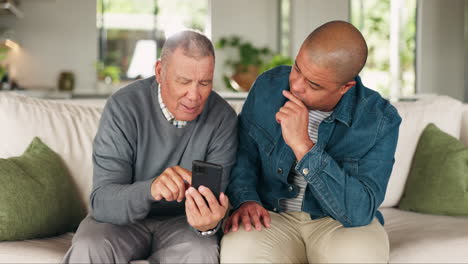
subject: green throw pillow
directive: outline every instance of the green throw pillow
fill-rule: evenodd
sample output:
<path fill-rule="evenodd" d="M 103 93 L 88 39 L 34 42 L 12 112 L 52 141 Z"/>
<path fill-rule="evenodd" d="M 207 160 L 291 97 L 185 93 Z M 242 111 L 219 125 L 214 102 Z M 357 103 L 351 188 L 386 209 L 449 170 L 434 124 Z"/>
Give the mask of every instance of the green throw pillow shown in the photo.
<path fill-rule="evenodd" d="M 22 156 L 5 159 L 0 159 L 0 241 L 11 240 L 20 240 L 52 236 L 74 230 L 85 216 L 85 210 L 79 198 L 68 171 L 60 157 L 40 140 L 36 136 Z"/>
<path fill-rule="evenodd" d="M 442 131 L 433 124 L 429 124 L 425 129 L 420 137 L 406 185 L 403 197 L 399 205 L 400 209 L 424 213 L 441 215 L 464 216 L 468 216 L 468 149 L 462 142 L 450 135 Z"/>

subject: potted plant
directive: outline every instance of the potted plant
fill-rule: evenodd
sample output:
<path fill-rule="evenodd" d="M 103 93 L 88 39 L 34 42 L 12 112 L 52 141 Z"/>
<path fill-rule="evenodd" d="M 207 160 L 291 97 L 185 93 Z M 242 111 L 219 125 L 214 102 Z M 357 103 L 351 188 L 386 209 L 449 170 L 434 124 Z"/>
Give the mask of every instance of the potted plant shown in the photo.
<path fill-rule="evenodd" d="M 0 47 L 0 81 L 6 73 L 6 68 L 4 64 L 5 59 L 6 61 L 7 54 L 9 49 L 7 47 L 1 46 Z M 1 90 L 1 86 L 0 88 Z"/>
<path fill-rule="evenodd" d="M 109 65 L 107 66 L 102 62 L 97 62 L 96 65 L 98 77 L 99 80 L 102 81 L 108 85 L 112 84 L 112 83 L 116 84 L 120 82 L 120 68 L 116 66 Z"/>
<path fill-rule="evenodd" d="M 281 65 L 289 65 L 289 66 L 293 64 L 293 62 L 292 58 L 288 56 L 284 56 L 280 54 L 276 54 L 278 55 L 274 55 L 272 59 L 268 62 L 263 64 L 260 70 L 260 73 L 271 69 Z"/>
<path fill-rule="evenodd" d="M 224 74 L 223 79 L 226 86 L 227 87 L 235 91 L 248 91 L 259 74 L 264 71 L 283 64 L 291 65 L 292 61 L 291 58 L 277 54 L 274 54 L 268 47 L 257 47 L 248 41 L 242 40 L 240 36 L 223 37 L 216 42 L 216 49 L 229 49 L 231 53 L 229 57 L 225 62 L 225 65 L 231 69 L 232 75 Z"/>
<path fill-rule="evenodd" d="M 232 51 L 237 52 L 237 54 L 233 54 L 225 61 L 225 65 L 231 68 L 232 72 L 232 76 L 224 75 L 223 77 L 228 88 L 233 88 L 231 80 L 233 81 L 239 86 L 240 90 L 248 91 L 258 75 L 265 60 L 269 59 L 273 54 L 270 49 L 266 47 L 260 48 L 255 46 L 249 42 L 243 40 L 238 36 L 232 36 L 228 37 L 223 37 L 216 42 L 216 49 L 229 49 Z"/>

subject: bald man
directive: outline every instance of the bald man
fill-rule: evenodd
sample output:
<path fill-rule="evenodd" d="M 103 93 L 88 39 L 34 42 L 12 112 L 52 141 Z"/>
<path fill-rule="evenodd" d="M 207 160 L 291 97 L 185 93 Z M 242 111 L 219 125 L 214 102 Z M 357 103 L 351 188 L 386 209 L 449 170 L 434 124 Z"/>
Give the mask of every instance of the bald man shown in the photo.
<path fill-rule="evenodd" d="M 281 66 L 264 73 L 257 79 L 251 90 L 239 117 L 239 145 L 236 164 L 233 169 L 227 191 L 234 210 L 225 225 L 221 249 L 221 263 L 307 263 L 331 263 L 358 262 L 387 263 L 389 255 L 389 244 L 387 235 L 383 227 L 383 218 L 378 208 L 384 199 L 387 184 L 392 170 L 401 119 L 394 107 L 376 92 L 365 87 L 358 76 L 367 59 L 367 45 L 361 33 L 349 23 L 341 21 L 332 21 L 321 26 L 311 33 L 303 43 L 292 67 Z"/>

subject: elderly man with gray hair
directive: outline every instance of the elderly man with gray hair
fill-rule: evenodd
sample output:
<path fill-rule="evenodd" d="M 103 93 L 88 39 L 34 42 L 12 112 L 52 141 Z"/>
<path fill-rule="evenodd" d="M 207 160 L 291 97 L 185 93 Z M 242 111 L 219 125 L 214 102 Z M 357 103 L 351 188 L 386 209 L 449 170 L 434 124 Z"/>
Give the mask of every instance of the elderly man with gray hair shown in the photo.
<path fill-rule="evenodd" d="M 227 196 L 222 193 L 216 198 L 209 188 L 202 186 L 197 189 L 190 186 L 192 177 L 191 167 L 193 160 L 201 160 L 223 165 L 222 190 L 226 186 L 230 170 L 234 163 L 237 146 L 237 124 L 235 112 L 212 88 L 215 57 L 212 43 L 205 35 L 192 31 L 184 31 L 167 39 L 162 51 L 161 59 L 156 62 L 154 77 L 137 81 L 118 91 L 109 98 L 103 112 L 93 147 L 93 161 L 94 165 L 93 188 L 90 199 L 92 214 L 83 220 L 63 261 L 67 263 L 127 263 L 132 260 L 145 259 L 157 263 L 171 263 L 194 262 L 198 263 L 217 262 L 219 257 L 218 230 L 229 204 Z"/>

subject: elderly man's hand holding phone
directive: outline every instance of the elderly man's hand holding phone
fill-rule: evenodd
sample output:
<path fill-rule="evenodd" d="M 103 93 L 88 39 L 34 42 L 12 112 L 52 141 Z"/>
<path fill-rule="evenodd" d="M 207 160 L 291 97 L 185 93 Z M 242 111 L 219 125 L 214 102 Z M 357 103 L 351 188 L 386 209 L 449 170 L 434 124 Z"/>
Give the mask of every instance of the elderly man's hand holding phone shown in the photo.
<path fill-rule="evenodd" d="M 200 161 L 194 161 L 192 172 L 179 166 L 170 167 L 154 180 L 151 188 L 151 192 L 154 198 L 158 201 L 162 200 L 182 202 L 185 198 L 185 205 L 187 220 L 191 226 L 200 231 L 207 231 L 215 228 L 225 215 L 228 209 L 229 201 L 227 197 L 224 193 L 220 193 L 222 172 L 222 167 L 217 165 Z"/>

